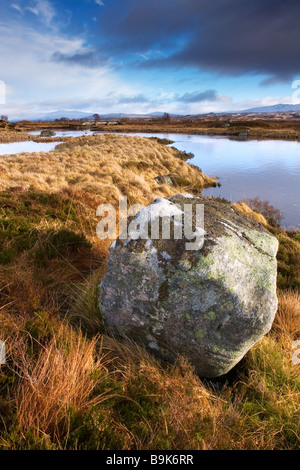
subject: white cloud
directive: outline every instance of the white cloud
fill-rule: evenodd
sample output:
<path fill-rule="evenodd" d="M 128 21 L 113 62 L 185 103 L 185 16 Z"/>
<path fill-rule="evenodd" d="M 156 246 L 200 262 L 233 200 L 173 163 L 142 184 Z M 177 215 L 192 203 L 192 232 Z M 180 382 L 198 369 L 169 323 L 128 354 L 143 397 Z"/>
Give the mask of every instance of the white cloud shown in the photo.
<path fill-rule="evenodd" d="M 54 18 L 56 14 L 55 10 L 51 4 L 48 0 L 34 0 L 36 1 L 32 2 L 31 6 L 26 7 L 26 9 L 32 13 L 40 18 L 41 22 L 43 22 L 47 27 L 51 26 L 53 18 Z"/>
<path fill-rule="evenodd" d="M 4 81 L 0 80 L 0 104 L 5 104 L 6 102 L 6 85 Z"/>
<path fill-rule="evenodd" d="M 117 103 L 106 98 L 108 94 L 115 90 L 125 96 L 131 96 L 140 91 L 133 86 L 125 83 L 106 65 L 91 69 L 84 68 L 78 64 L 70 66 L 65 63 L 57 63 L 52 60 L 53 54 L 57 51 L 67 55 L 72 55 L 76 53 L 86 53 L 88 49 L 84 36 L 71 38 L 65 36 L 52 29 L 43 33 L 25 26 L 18 23 L 7 25 L 0 22 L 1 64 L 1 80 L 5 81 L 9 91 L 6 105 L 0 105 L 1 114 L 7 114 L 12 118 L 45 111 L 55 111 L 61 107 L 75 109 L 79 103 L 83 109 L 88 111 L 109 112 L 114 102 L 117 108 Z"/>
<path fill-rule="evenodd" d="M 280 104 L 293 104 L 292 95 L 291 96 L 283 97 L 278 96 L 276 97 L 267 97 L 262 100 L 262 106 L 270 106 Z"/>
<path fill-rule="evenodd" d="M 104 2 L 101 0 L 95 0 L 95 3 L 100 6 L 104 6 Z"/>
<path fill-rule="evenodd" d="M 15 4 L 11 4 L 10 7 L 16 10 L 22 15 L 23 15 L 23 11 L 21 7 L 19 6 L 21 5 Z"/>

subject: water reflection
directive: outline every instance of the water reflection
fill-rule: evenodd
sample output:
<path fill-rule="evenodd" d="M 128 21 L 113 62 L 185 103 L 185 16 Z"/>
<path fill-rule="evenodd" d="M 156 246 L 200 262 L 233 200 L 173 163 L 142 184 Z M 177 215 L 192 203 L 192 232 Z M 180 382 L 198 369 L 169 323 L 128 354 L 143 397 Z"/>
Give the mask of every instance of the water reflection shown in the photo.
<path fill-rule="evenodd" d="M 231 140 L 221 137 L 169 134 L 159 134 L 158 137 L 167 138 L 174 141 L 174 145 L 180 150 L 194 153 L 195 157 L 190 162 L 202 169 L 205 174 L 220 177 L 221 188 L 210 188 L 203 191 L 205 195 L 222 197 L 236 202 L 242 199 L 258 197 L 263 200 L 268 200 L 271 204 L 280 209 L 284 216 L 282 226 L 300 228 L 300 143 L 292 141 L 279 141 Z M 149 134 L 135 134 L 149 137 Z"/>

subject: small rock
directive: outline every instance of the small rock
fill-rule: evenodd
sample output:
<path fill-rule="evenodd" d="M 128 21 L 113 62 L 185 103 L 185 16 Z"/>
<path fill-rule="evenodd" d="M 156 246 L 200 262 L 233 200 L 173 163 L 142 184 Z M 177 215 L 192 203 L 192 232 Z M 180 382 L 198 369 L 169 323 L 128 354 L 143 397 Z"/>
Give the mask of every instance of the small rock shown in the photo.
<path fill-rule="evenodd" d="M 41 130 L 40 136 L 43 137 L 51 137 L 56 136 L 56 132 L 49 130 L 43 130 L 42 132 Z"/>

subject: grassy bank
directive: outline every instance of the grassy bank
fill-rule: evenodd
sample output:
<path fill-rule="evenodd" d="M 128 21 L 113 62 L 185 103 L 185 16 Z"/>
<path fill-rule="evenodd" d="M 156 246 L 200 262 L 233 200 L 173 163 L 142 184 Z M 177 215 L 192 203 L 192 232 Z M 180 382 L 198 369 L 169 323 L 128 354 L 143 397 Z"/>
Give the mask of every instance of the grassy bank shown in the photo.
<path fill-rule="evenodd" d="M 165 184 L 159 185 L 154 178 L 164 175 L 176 175 L 177 186 L 186 189 L 198 191 L 204 187 L 216 184 L 216 179 L 206 176 L 196 167 L 185 163 L 186 154 L 175 149 L 161 144 L 155 139 L 151 139 L 111 135 L 105 135 L 71 138 L 65 143 L 58 145 L 55 151 L 44 153 L 24 153 L 18 156 L 12 155 L 1 158 L 1 174 L 0 189 L 12 187 L 19 187 L 28 188 L 32 185 L 38 189 L 52 192 L 67 188 L 82 190 L 99 195 L 107 202 L 116 201 L 121 194 L 126 195 L 132 199 L 136 199 L 141 203 L 150 202 L 154 196 L 171 196 L 174 192 L 174 188 Z"/>
<path fill-rule="evenodd" d="M 112 135 L 77 139 L 59 146 L 54 152 L 16 157 L 0 157 L 2 171 L 0 199 L 0 338 L 6 341 L 8 361 L 0 370 L 0 449 L 298 449 L 300 442 L 300 367 L 293 364 L 291 358 L 293 341 L 300 339 L 300 238 L 298 233 L 287 233 L 275 226 L 269 226 L 280 242 L 278 258 L 278 276 L 279 310 L 272 330 L 227 377 L 211 381 L 200 381 L 184 358 L 180 357 L 175 365 L 164 364 L 155 360 L 141 348 L 130 342 L 121 342 L 109 336 L 103 328 L 97 304 L 97 286 L 105 272 L 109 242 L 97 239 L 95 210 L 100 203 L 109 202 L 116 205 L 119 194 L 127 194 L 131 202 L 148 203 L 158 196 L 170 196 L 178 192 L 197 191 L 213 181 L 185 162 L 176 151 L 153 140 Z M 157 183 L 155 177 L 175 173 L 178 177 L 175 186 Z M 267 220 L 244 205 L 239 205 L 240 210 L 266 224 Z"/>
<path fill-rule="evenodd" d="M 104 121 L 97 124 L 90 122 L 86 125 L 79 121 L 55 122 L 34 122 L 26 121 L 8 125 L 4 128 L 0 128 L 0 143 L 13 142 L 32 140 L 36 142 L 43 142 L 52 141 L 61 142 L 69 139 L 67 138 L 41 138 L 37 136 L 32 137 L 28 132 L 33 131 L 41 131 L 47 129 L 53 129 L 57 131 L 79 130 L 83 131 L 90 129 L 100 132 L 129 133 L 153 133 L 157 134 L 161 133 L 221 136 L 231 138 L 264 139 L 299 140 L 300 136 L 300 119 L 282 118 L 278 116 L 260 118 L 258 114 L 251 118 L 246 115 L 238 118 L 234 115 L 216 116 L 212 118 L 199 116 L 197 117 L 173 118 L 169 120 L 160 119 L 146 120 L 141 120 L 125 119 L 116 125 L 105 125 Z"/>
<path fill-rule="evenodd" d="M 31 140 L 32 135 L 31 137 L 27 132 L 19 132 L 14 130 L 2 128 L 0 128 L 0 144 L 3 143 L 23 142 Z"/>
<path fill-rule="evenodd" d="M 300 120 L 288 121 L 280 121 L 263 119 L 238 121 L 232 120 L 230 124 L 226 124 L 226 119 L 214 120 L 192 120 L 177 121 L 173 120 L 170 122 L 126 122 L 122 125 L 113 127 L 114 132 L 124 132 L 129 133 L 131 132 L 183 134 L 217 136 L 222 136 L 232 138 L 263 139 L 300 140 Z M 99 126 L 99 130 L 104 131 L 106 130 L 105 126 Z"/>

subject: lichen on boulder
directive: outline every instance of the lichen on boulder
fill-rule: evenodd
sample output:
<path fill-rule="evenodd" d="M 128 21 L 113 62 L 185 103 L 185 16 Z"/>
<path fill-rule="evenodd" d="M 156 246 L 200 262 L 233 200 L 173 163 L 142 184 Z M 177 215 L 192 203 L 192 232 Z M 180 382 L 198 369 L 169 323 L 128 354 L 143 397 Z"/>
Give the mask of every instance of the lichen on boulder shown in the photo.
<path fill-rule="evenodd" d="M 132 229 L 126 241 L 120 237 L 111 245 L 106 274 L 100 286 L 100 308 L 106 326 L 116 334 L 124 335 L 143 345 L 157 356 L 172 363 L 179 353 L 186 356 L 201 377 L 215 377 L 225 374 L 239 362 L 250 348 L 270 330 L 277 308 L 276 281 L 278 241 L 264 227 L 240 213 L 230 204 L 224 201 L 185 194 L 180 194 L 167 199 L 159 199 L 141 210 L 134 218 L 136 225 L 142 232 L 151 211 L 152 220 L 169 221 L 171 239 L 151 238 L 151 233 L 141 238 L 132 235 Z M 186 204 L 192 205 L 194 215 L 197 205 L 204 205 L 204 242 L 193 250 L 187 249 L 188 240 L 185 236 L 183 216 L 181 220 L 183 231 L 183 239 L 176 239 L 175 234 Z M 194 231 L 197 232 L 197 221 L 193 215 Z"/>

